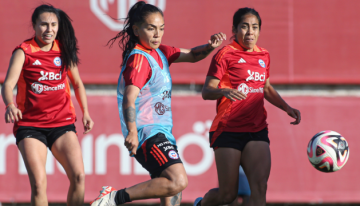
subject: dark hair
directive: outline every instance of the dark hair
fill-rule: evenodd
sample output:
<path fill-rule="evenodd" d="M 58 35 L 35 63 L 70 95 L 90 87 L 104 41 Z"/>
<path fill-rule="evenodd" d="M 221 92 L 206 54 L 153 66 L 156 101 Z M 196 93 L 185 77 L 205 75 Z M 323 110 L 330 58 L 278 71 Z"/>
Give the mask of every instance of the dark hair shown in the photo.
<path fill-rule="evenodd" d="M 42 13 L 47 12 L 53 13 L 57 16 L 59 23 L 58 31 L 57 34 L 56 39 L 59 40 L 59 45 L 61 53 L 62 63 L 62 69 L 67 69 L 79 63 L 79 59 L 77 55 L 79 49 L 77 45 L 77 41 L 73 27 L 71 23 L 72 20 L 70 18 L 65 12 L 59 9 L 55 8 L 51 5 L 44 4 L 37 7 L 34 11 L 32 15 L 32 22 L 34 26 L 37 20 Z"/>
<path fill-rule="evenodd" d="M 236 29 L 238 25 L 243 19 L 244 16 L 248 14 L 250 14 L 254 15 L 258 19 L 259 25 L 259 30 L 261 30 L 261 19 L 259 14 L 256 10 L 252 8 L 244 7 L 245 8 L 241 8 L 236 11 L 233 17 L 233 27 Z M 235 38 L 235 36 L 231 37 L 234 38 Z"/>
<path fill-rule="evenodd" d="M 116 36 L 108 41 L 107 45 L 108 45 L 112 46 L 117 39 L 120 38 L 119 42 L 118 43 L 119 47 L 123 50 L 122 56 L 123 60 L 121 65 L 122 67 L 125 63 L 127 58 L 132 50 L 133 50 L 137 43 L 140 43 L 138 37 L 134 35 L 133 29 L 133 25 L 143 23 L 148 15 L 152 13 L 160 13 L 163 17 L 163 12 L 157 7 L 153 5 L 149 4 L 147 4 L 143 1 L 139 1 L 131 7 L 126 18 L 124 20 L 124 26 L 123 30 L 119 32 Z"/>

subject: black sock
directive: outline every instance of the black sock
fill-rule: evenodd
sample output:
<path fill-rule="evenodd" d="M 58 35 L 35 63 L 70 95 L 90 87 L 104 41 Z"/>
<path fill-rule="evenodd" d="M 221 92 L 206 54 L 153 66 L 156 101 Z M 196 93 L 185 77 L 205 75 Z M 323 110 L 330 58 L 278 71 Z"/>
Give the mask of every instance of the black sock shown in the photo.
<path fill-rule="evenodd" d="M 131 200 L 128 193 L 124 190 L 127 188 L 123 188 L 125 189 L 118 190 L 115 196 L 115 202 L 117 205 L 124 204 L 124 203 L 131 202 Z"/>

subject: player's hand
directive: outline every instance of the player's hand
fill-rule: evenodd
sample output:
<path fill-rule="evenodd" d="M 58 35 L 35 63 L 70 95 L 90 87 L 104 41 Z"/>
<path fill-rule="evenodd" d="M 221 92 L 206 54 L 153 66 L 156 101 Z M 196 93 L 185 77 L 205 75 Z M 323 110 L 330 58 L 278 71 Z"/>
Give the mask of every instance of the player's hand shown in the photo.
<path fill-rule="evenodd" d="M 208 40 L 208 44 L 213 48 L 216 48 L 221 45 L 223 40 L 226 40 L 226 34 L 225 34 L 221 32 L 216 34 L 215 34 L 211 36 L 209 42 Z"/>
<path fill-rule="evenodd" d="M 18 122 L 21 118 L 22 120 L 22 112 L 13 104 L 12 104 L 6 109 L 5 116 L 5 122 L 8 123 L 14 123 L 16 121 Z"/>
<path fill-rule="evenodd" d="M 246 94 L 243 93 L 237 90 L 238 89 L 234 89 L 224 88 L 226 89 L 222 89 L 222 92 L 223 96 L 224 96 L 229 99 L 233 101 L 239 100 L 243 100 L 247 98 Z"/>
<path fill-rule="evenodd" d="M 86 134 L 91 131 L 94 125 L 94 123 L 89 114 L 85 113 L 82 120 L 83 121 L 84 129 L 84 134 Z"/>
<path fill-rule="evenodd" d="M 138 135 L 136 131 L 135 133 L 133 132 L 129 132 L 128 136 L 126 137 L 125 142 L 124 144 L 130 153 L 130 156 L 136 155 L 136 153 L 139 143 L 138 139 Z"/>
<path fill-rule="evenodd" d="M 289 107 L 288 108 L 286 111 L 289 116 L 295 118 L 295 121 L 291 122 L 291 124 L 296 125 L 300 123 L 301 119 L 301 115 L 299 110 Z"/>

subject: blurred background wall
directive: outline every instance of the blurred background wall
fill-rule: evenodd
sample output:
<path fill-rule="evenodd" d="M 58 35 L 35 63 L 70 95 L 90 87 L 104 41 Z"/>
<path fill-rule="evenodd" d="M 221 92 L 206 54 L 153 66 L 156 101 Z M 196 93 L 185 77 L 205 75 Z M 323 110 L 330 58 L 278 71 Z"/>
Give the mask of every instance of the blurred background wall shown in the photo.
<path fill-rule="evenodd" d="M 263 23 L 258 45 L 269 50 L 271 58 L 270 81 L 289 104 L 302 112 L 302 123 L 297 126 L 290 125 L 291 118 L 282 111 L 267 103 L 268 119 L 271 140 L 272 166 L 268 189 L 268 202 L 313 203 L 360 203 L 360 180 L 358 176 L 360 168 L 360 141 L 356 134 L 359 128 L 360 100 L 359 38 L 360 34 L 360 0 L 227 0 L 223 1 L 207 0 L 147 0 L 163 10 L 165 18 L 165 33 L 162 44 L 183 48 L 190 48 L 206 43 L 211 35 L 220 32 L 227 33 L 228 39 L 223 45 L 230 43 L 232 20 L 233 13 L 240 7 L 253 7 L 259 12 Z M 79 138 L 83 151 L 86 175 L 86 190 L 85 199 L 87 203 L 97 196 L 102 185 L 109 185 L 120 189 L 150 178 L 147 174 L 128 154 L 123 144 L 123 137 L 121 133 L 116 100 L 116 85 L 122 59 L 120 49 L 115 45 L 110 50 L 105 44 L 123 28 L 123 20 L 117 20 L 125 17 L 129 9 L 137 0 L 109 0 L 17 1 L 0 0 L 0 39 L 2 47 L 0 51 L 0 84 L 4 81 L 12 50 L 24 40 L 32 37 L 34 33 L 31 24 L 31 14 L 36 7 L 43 3 L 49 3 L 65 11 L 72 19 L 79 45 L 81 63 L 79 67 L 80 74 L 87 89 L 90 113 L 96 125 L 90 134 L 83 135 L 81 121 L 76 122 Z M 212 150 L 208 146 L 208 131 L 215 114 L 215 101 L 204 101 L 199 93 L 215 50 L 208 58 L 195 64 L 185 63 L 171 65 L 171 73 L 174 85 L 173 100 L 174 134 L 177 139 L 180 152 L 189 176 L 189 186 L 183 191 L 183 202 L 192 202 L 196 197 L 204 195 L 207 190 L 217 186 L 217 177 Z M 0 202 L 30 202 L 30 187 L 26 171 L 18 152 L 12 132 L 12 125 L 7 125 L 0 119 Z M 321 173 L 315 170 L 307 160 L 306 149 L 308 142 L 313 135 L 322 130 L 333 130 L 339 132 L 347 139 L 351 151 L 349 161 L 342 170 L 332 174 Z M 48 184 L 48 197 L 50 202 L 65 202 L 68 183 L 63 170 L 49 153 L 47 162 Z M 0 117 L 4 117 L 4 105 L 0 103 Z M 77 107 L 78 121 L 82 117 L 81 110 Z"/>

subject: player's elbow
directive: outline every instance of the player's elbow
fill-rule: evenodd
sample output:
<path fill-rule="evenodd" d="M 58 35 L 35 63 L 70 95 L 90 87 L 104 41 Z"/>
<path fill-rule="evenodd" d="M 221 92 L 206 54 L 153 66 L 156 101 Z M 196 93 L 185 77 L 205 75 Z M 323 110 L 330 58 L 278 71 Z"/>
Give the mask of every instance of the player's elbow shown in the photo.
<path fill-rule="evenodd" d="M 204 87 L 202 90 L 202 98 L 205 100 L 211 100 L 210 96 L 211 98 L 211 93 Z"/>
<path fill-rule="evenodd" d="M 15 87 L 17 83 L 16 81 L 5 81 L 2 86 L 1 89 L 2 94 L 4 92 L 8 89 L 12 91 L 13 91 L 13 90 Z"/>
<path fill-rule="evenodd" d="M 190 63 L 195 63 L 201 60 L 203 58 L 199 58 L 199 54 L 198 56 L 194 51 L 191 50 L 188 61 Z"/>
<path fill-rule="evenodd" d="M 209 99 L 206 93 L 202 92 L 202 96 L 203 100 L 209 100 Z"/>
<path fill-rule="evenodd" d="M 207 100 L 207 93 L 205 85 L 202 89 L 202 96 L 203 100 Z"/>

